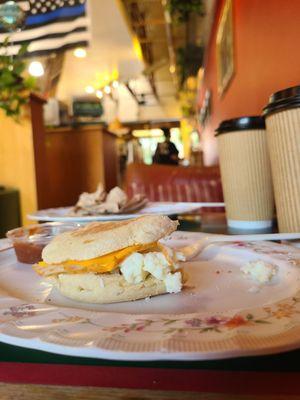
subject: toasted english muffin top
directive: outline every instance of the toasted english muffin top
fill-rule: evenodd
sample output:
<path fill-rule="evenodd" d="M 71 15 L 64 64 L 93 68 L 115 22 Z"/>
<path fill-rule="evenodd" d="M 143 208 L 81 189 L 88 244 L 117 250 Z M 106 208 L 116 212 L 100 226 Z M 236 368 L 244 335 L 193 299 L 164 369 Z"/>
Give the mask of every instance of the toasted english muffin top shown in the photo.
<path fill-rule="evenodd" d="M 136 244 L 146 244 L 155 242 L 175 231 L 178 225 L 178 221 L 173 221 L 166 216 L 154 215 L 148 215 L 124 221 L 108 222 L 93 222 L 73 231 L 63 233 L 57 236 L 43 249 L 42 256 L 43 260 L 50 264 L 59 263 L 70 260 L 86 260 L 102 256 Z"/>

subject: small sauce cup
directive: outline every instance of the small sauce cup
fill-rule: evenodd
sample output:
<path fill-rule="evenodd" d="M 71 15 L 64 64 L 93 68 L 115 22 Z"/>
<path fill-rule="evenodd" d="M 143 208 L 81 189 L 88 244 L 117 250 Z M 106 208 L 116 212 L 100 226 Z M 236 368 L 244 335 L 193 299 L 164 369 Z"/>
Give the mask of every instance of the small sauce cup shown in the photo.
<path fill-rule="evenodd" d="M 21 227 L 11 230 L 6 233 L 7 238 L 12 242 L 15 252 L 18 261 L 27 264 L 33 264 L 42 260 L 41 254 L 43 249 L 53 238 L 59 234 L 76 229 L 81 225 L 77 223 L 70 223 L 50 222 L 48 223 L 38 224 Z"/>

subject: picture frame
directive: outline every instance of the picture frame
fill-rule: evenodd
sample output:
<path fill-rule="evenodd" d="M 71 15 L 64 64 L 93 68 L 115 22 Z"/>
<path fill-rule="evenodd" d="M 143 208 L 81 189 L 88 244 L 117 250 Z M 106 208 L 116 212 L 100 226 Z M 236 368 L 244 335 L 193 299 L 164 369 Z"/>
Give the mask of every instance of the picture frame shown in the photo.
<path fill-rule="evenodd" d="M 228 87 L 231 80 L 234 74 L 234 50 L 233 25 L 232 4 L 232 0 L 226 0 L 225 4 L 222 11 L 217 32 L 216 42 L 217 62 L 217 68 L 218 90 L 219 95 L 222 96 L 225 92 Z"/>
<path fill-rule="evenodd" d="M 203 101 L 200 109 L 198 115 L 198 121 L 200 125 L 200 126 L 205 127 L 206 124 L 211 114 L 211 91 L 207 89 L 205 92 Z"/>

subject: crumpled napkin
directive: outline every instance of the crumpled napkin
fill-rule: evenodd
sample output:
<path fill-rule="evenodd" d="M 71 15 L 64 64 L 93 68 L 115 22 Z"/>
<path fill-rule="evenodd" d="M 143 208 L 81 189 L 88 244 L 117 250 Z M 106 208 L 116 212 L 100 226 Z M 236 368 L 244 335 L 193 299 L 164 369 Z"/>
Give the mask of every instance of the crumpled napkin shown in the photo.
<path fill-rule="evenodd" d="M 136 194 L 131 198 L 129 199 L 125 192 L 118 187 L 113 188 L 109 193 L 106 193 L 103 188 L 102 184 L 99 184 L 96 191 L 92 193 L 85 192 L 80 195 L 78 201 L 71 211 L 69 215 L 83 216 L 107 214 L 129 213 L 140 209 L 147 204 L 147 198 L 142 194 Z"/>

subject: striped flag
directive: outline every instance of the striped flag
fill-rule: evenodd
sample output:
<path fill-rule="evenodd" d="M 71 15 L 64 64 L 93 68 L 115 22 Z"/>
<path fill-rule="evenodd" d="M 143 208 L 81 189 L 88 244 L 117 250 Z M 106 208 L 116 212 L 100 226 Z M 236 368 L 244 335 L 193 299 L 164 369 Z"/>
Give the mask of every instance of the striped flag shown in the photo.
<path fill-rule="evenodd" d="M 30 43 L 28 49 L 28 55 L 42 55 L 58 51 L 76 47 L 82 47 L 87 45 L 90 38 L 89 27 L 89 19 L 87 15 L 87 0 L 20 0 L 16 1 L 26 13 L 25 25 L 21 31 L 10 34 L 11 40 L 11 44 L 8 50 L 9 54 L 16 54 L 23 42 Z M 4 30 L 0 30 L 0 43 L 9 35 Z M 5 3 L 6 0 L 0 0 L 0 3 Z"/>

